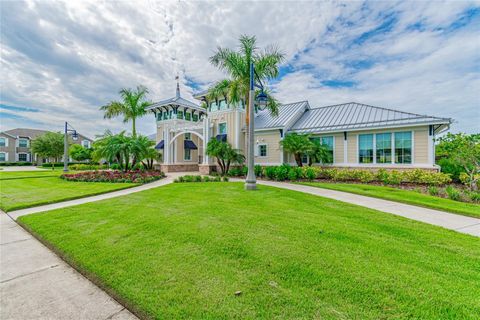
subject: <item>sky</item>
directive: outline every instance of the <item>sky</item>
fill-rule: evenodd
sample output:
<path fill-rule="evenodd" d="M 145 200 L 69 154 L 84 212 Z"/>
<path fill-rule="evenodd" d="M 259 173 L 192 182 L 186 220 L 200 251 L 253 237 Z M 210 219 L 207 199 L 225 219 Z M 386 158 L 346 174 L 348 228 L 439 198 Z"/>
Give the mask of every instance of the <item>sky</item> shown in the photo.
<path fill-rule="evenodd" d="M 312 107 L 355 102 L 422 114 L 453 118 L 452 132 L 480 133 L 480 2 L 456 1 L 398 1 L 352 2 L 266 1 L 257 2 L 235 1 L 147 1 L 0 1 L 0 130 L 27 127 L 60 131 L 65 120 L 82 134 L 92 137 L 108 129 L 113 131 L 130 130 L 130 124 L 124 124 L 121 119 L 104 119 L 99 107 L 119 98 L 118 91 L 122 88 L 134 88 L 141 83 L 149 89 L 148 99 L 155 102 L 175 95 L 175 76 L 179 74 L 182 97 L 193 100 L 192 93 L 206 88 L 214 82 L 226 76 L 207 61 L 219 46 L 236 49 L 240 34 L 256 35 L 259 47 L 275 45 L 285 54 L 286 60 L 280 67 L 280 76 L 269 83 L 269 87 L 282 104 L 307 99 Z M 154 115 L 148 115 L 138 121 L 137 130 L 144 134 L 155 133 Z"/>

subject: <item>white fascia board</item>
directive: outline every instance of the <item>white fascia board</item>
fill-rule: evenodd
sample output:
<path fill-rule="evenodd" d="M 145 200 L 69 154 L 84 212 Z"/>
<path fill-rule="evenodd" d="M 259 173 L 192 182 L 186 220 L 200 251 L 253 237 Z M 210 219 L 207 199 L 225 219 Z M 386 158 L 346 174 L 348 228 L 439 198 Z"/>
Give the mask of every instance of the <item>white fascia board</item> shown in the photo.
<path fill-rule="evenodd" d="M 358 128 L 348 129 L 349 128 L 324 131 L 317 131 L 309 132 L 307 133 L 314 134 L 324 134 L 344 132 L 358 132 L 374 130 L 389 129 L 401 128 L 410 127 L 415 127 L 426 126 L 434 124 L 448 124 L 444 121 L 440 121 L 438 122 L 432 122 L 414 123 L 398 125 L 375 126 L 366 127 L 362 128 Z M 300 132 L 309 129 L 300 129 L 296 130 L 290 130 L 288 131 L 295 132 Z"/>

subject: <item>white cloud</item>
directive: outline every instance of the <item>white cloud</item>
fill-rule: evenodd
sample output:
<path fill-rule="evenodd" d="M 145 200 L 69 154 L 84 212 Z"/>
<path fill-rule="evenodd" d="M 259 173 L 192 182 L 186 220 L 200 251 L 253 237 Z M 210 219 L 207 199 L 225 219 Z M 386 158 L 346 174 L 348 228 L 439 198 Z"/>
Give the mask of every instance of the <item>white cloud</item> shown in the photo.
<path fill-rule="evenodd" d="M 186 87 L 187 78 L 203 86 L 222 77 L 222 73 L 209 64 L 208 60 L 217 46 L 236 47 L 239 34 L 256 34 L 260 46 L 275 43 L 286 53 L 287 61 L 294 71 L 280 79 L 273 87 L 284 102 L 307 99 L 315 106 L 352 101 L 393 107 L 408 111 L 453 117 L 458 120 L 454 130 L 478 131 L 479 111 L 479 60 L 478 21 L 454 31 L 445 31 L 466 9 L 476 4 L 465 2 L 374 2 L 370 3 L 350 2 L 345 3 L 264 1 L 260 2 L 221 2 L 149 1 L 100 2 L 96 1 L 40 2 L 1 2 L 1 49 L 0 63 L 2 71 L 0 102 L 9 105 L 36 108 L 41 112 L 10 111 L 1 122 L 2 129 L 19 126 L 30 126 L 60 129 L 63 121 L 68 119 L 78 130 L 92 136 L 108 129 L 114 130 L 129 129 L 120 120 L 104 120 L 98 107 L 118 97 L 118 89 L 143 84 L 150 89 L 150 99 L 158 100 L 172 96 L 175 88 L 174 77 L 178 72 L 182 80 L 182 94 L 190 98 L 193 89 Z M 352 45 L 353 40 L 383 24 L 389 13 L 395 18 L 390 29 L 356 45 Z M 155 129 L 153 117 L 146 117 L 139 122 L 140 131 L 151 134 Z M 356 86 L 338 88 L 322 85 L 323 80 L 355 81 Z M 366 61 L 372 65 L 364 69 L 351 64 L 356 61 Z M 405 30 L 416 23 L 421 23 L 419 30 Z"/>

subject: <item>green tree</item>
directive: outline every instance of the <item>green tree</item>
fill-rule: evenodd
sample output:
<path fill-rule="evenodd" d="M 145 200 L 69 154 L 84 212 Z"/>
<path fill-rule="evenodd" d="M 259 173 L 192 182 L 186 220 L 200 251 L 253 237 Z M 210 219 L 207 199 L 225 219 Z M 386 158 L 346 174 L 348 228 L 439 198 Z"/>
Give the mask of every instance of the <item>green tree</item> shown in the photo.
<path fill-rule="evenodd" d="M 94 158 L 99 161 L 103 159 L 110 163 L 115 162 L 119 164 L 121 170 L 128 171 L 130 167 L 131 152 L 131 148 L 130 137 L 126 136 L 124 130 L 118 134 L 114 135 L 110 132 L 108 132 L 101 138 L 94 143 Z"/>
<path fill-rule="evenodd" d="M 121 89 L 119 93 L 123 101 L 113 101 L 104 106 L 100 107 L 100 110 L 104 111 L 104 118 L 108 119 L 120 116 L 123 116 L 123 122 L 126 123 L 132 120 L 132 136 L 136 137 L 136 119 L 145 115 L 147 111 L 146 110 L 152 103 L 146 100 L 146 96 L 148 92 L 147 88 L 143 86 L 138 86 L 135 90 L 128 88 Z"/>
<path fill-rule="evenodd" d="M 439 143 L 436 147 L 436 157 L 441 168 L 442 172 L 451 174 L 452 178 L 456 180 L 461 180 L 465 183 L 472 189 L 477 189 L 480 177 L 480 134 L 472 134 L 456 133 L 458 134 L 447 133 L 446 135 L 438 139 Z"/>
<path fill-rule="evenodd" d="M 55 159 L 61 158 L 64 152 L 64 135 L 60 133 L 51 132 L 47 132 L 33 140 L 32 145 L 32 152 L 37 154 L 44 158 L 50 159 L 52 163 L 52 171 L 54 168 L 54 163 Z"/>
<path fill-rule="evenodd" d="M 254 62 L 257 80 L 264 82 L 277 77 L 279 72 L 279 65 L 284 59 L 284 54 L 279 51 L 276 46 L 268 46 L 264 50 L 260 50 L 256 45 L 256 36 L 250 36 L 242 35 L 239 40 L 239 50 L 235 51 L 227 48 L 223 48 L 219 47 L 214 55 L 210 59 L 211 64 L 217 67 L 228 74 L 229 78 L 221 80 L 214 84 L 209 90 L 207 97 L 212 100 L 222 97 L 226 99 L 229 103 L 238 104 L 243 101 L 247 104 L 246 115 L 246 125 L 249 126 L 249 110 L 248 110 L 250 75 L 250 63 Z M 278 101 L 269 94 L 267 107 L 273 114 L 277 114 L 278 110 Z"/>
<path fill-rule="evenodd" d="M 330 151 L 327 146 L 323 144 L 319 141 L 315 139 L 316 140 L 310 140 L 312 144 L 310 150 L 305 153 L 309 156 L 309 166 L 312 166 L 313 163 L 331 163 L 333 162 L 332 155 Z"/>
<path fill-rule="evenodd" d="M 92 159 L 92 149 L 90 148 L 86 148 L 78 144 L 74 144 L 69 147 L 69 154 L 72 159 L 76 161 L 83 161 Z"/>
<path fill-rule="evenodd" d="M 224 175 L 228 172 L 232 163 L 236 163 L 241 164 L 245 161 L 245 156 L 237 149 L 233 149 L 229 143 L 220 141 L 213 139 L 208 142 L 207 147 L 207 151 L 206 151 L 208 155 L 216 158 L 217 162 L 221 169 L 221 174 Z"/>
<path fill-rule="evenodd" d="M 314 146 L 312 142 L 309 138 L 309 135 L 303 134 L 294 133 L 290 133 L 285 136 L 283 140 L 280 141 L 280 145 L 282 146 L 284 151 L 288 152 L 294 155 L 295 160 L 298 166 L 301 167 L 303 166 L 302 161 L 302 155 L 312 153 Z"/>

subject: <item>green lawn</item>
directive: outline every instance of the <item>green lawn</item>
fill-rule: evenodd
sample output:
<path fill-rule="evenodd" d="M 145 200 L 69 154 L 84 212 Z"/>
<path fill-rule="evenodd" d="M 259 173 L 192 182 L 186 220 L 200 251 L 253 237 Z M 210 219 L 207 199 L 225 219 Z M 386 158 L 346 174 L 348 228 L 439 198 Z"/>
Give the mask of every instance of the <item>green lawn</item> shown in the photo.
<path fill-rule="evenodd" d="M 480 218 L 480 204 L 466 203 L 428 195 L 413 191 L 404 190 L 396 188 L 364 184 L 331 183 L 317 182 L 301 182 L 300 184 L 322 188 L 353 193 L 368 196 L 405 203 L 430 208 Z"/>
<path fill-rule="evenodd" d="M 0 180 L 21 179 L 26 178 L 47 177 L 57 177 L 63 174 L 63 170 L 40 170 L 36 171 L 6 171 L 0 172 Z M 68 173 L 75 173 L 72 171 Z"/>
<path fill-rule="evenodd" d="M 394 319 L 478 319 L 480 306 L 480 239 L 400 217 L 337 201 L 282 189 L 260 186 L 258 191 L 249 192 L 243 191 L 243 183 L 192 183 L 174 184 L 108 200 L 21 217 L 20 222 L 55 249 L 69 262 L 143 317 L 162 319 Z"/>
<path fill-rule="evenodd" d="M 72 182 L 63 180 L 58 177 L 60 173 L 54 176 L 49 176 L 42 173 L 44 172 L 34 172 L 34 176 L 26 172 L 9 172 L 8 178 L 3 175 L 8 172 L 1 172 L 0 175 L 0 210 L 9 211 L 68 200 L 94 195 L 127 188 L 137 185 L 132 183 L 106 183 Z"/>

